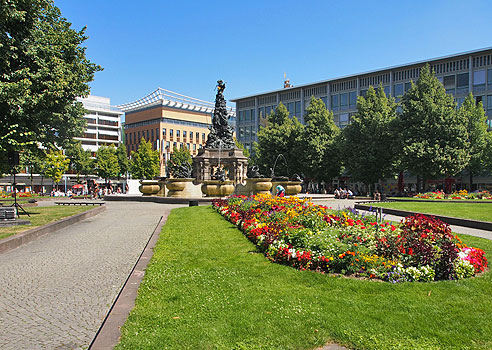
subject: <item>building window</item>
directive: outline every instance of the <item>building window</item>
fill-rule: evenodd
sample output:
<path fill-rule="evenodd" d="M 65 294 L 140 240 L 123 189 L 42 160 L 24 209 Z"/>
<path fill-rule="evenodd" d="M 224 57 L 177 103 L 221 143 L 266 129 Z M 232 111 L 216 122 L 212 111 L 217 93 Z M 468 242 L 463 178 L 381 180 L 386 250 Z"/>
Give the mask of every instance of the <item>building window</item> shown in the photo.
<path fill-rule="evenodd" d="M 245 118 L 244 120 L 246 121 L 250 121 L 251 117 L 251 110 L 246 110 L 245 113 Z"/>
<path fill-rule="evenodd" d="M 170 142 L 168 140 L 166 143 L 166 147 L 168 150 L 170 146 Z"/>
<path fill-rule="evenodd" d="M 138 141 L 139 143 L 141 139 L 140 135 L 140 131 L 138 131 Z"/>
<path fill-rule="evenodd" d="M 394 87 L 394 93 L 396 97 L 402 96 L 404 93 L 404 85 L 402 84 L 395 84 Z"/>
<path fill-rule="evenodd" d="M 405 92 L 409 91 L 411 88 L 411 82 L 407 82 L 406 84 L 405 82 L 404 88 Z"/>
<path fill-rule="evenodd" d="M 339 96 L 337 95 L 332 95 L 331 98 L 331 109 L 334 111 L 338 111 L 339 107 Z"/>
<path fill-rule="evenodd" d="M 457 106 L 458 108 L 461 107 L 461 106 L 464 102 L 465 98 L 457 98 Z"/>
<path fill-rule="evenodd" d="M 166 128 L 163 128 L 162 131 L 162 137 L 165 141 L 166 137 Z"/>
<path fill-rule="evenodd" d="M 348 106 L 348 93 L 342 93 L 344 94 L 340 94 L 340 109 L 342 110 L 346 110 Z"/>
<path fill-rule="evenodd" d="M 186 139 L 187 133 L 186 131 L 183 131 L 183 139 Z"/>
<path fill-rule="evenodd" d="M 205 142 L 205 133 L 202 133 L 202 142 Z"/>
<path fill-rule="evenodd" d="M 485 86 L 486 78 L 486 71 L 484 70 L 473 71 L 473 92 L 478 92 L 485 91 L 486 89 L 486 84 Z"/>
<path fill-rule="evenodd" d="M 356 107 L 357 99 L 357 92 L 355 91 L 349 93 L 349 104 L 351 108 L 352 108 Z"/>
<path fill-rule="evenodd" d="M 173 129 L 170 129 L 169 132 L 170 137 L 173 137 Z"/>
<path fill-rule="evenodd" d="M 193 133 L 191 130 L 189 133 L 190 141 L 193 142 Z"/>
<path fill-rule="evenodd" d="M 388 86 L 384 86 L 383 89 L 386 96 L 389 97 L 390 95 L 390 87 Z"/>
<path fill-rule="evenodd" d="M 159 140 L 159 130 L 160 129 L 156 128 L 156 139 Z"/>
<path fill-rule="evenodd" d="M 458 88 L 463 87 L 468 87 L 469 85 L 469 73 L 463 73 L 457 75 L 457 83 L 456 85 Z"/>
<path fill-rule="evenodd" d="M 492 69 L 488 69 L 488 84 L 491 85 L 492 85 Z"/>
<path fill-rule="evenodd" d="M 176 130 L 176 135 L 179 139 L 180 135 L 180 130 Z"/>
<path fill-rule="evenodd" d="M 250 130 L 251 138 L 253 138 L 253 140 L 256 136 L 256 130 L 255 126 L 251 125 L 253 126 L 250 126 Z"/>
<path fill-rule="evenodd" d="M 291 117 L 295 115 L 295 102 L 291 102 L 287 104 L 287 108 L 289 112 L 289 116 Z"/>
<path fill-rule="evenodd" d="M 151 129 L 151 140 L 153 143 L 154 139 L 154 129 Z"/>
<path fill-rule="evenodd" d="M 187 143 L 187 149 L 190 150 L 190 143 Z"/>
<path fill-rule="evenodd" d="M 327 98 L 328 97 L 321 97 L 321 99 L 325 105 L 326 109 L 328 107 Z M 307 110 L 307 107 L 306 108 Z"/>
<path fill-rule="evenodd" d="M 149 130 L 146 130 L 146 139 L 148 142 L 149 138 Z"/>
<path fill-rule="evenodd" d="M 244 129 L 243 127 L 239 127 L 239 138 L 242 139 L 244 138 Z"/>
<path fill-rule="evenodd" d="M 173 149 L 176 148 L 177 148 L 177 142 L 173 142 Z"/>
<path fill-rule="evenodd" d="M 364 97 L 365 98 L 367 94 L 367 89 L 362 89 L 364 90 L 360 90 L 360 96 Z"/>
<path fill-rule="evenodd" d="M 443 84 L 446 89 L 450 88 L 454 88 L 455 86 L 455 75 L 448 75 L 450 76 L 445 76 L 443 79 Z"/>
<path fill-rule="evenodd" d="M 196 144 L 193 144 L 193 151 L 196 151 Z"/>

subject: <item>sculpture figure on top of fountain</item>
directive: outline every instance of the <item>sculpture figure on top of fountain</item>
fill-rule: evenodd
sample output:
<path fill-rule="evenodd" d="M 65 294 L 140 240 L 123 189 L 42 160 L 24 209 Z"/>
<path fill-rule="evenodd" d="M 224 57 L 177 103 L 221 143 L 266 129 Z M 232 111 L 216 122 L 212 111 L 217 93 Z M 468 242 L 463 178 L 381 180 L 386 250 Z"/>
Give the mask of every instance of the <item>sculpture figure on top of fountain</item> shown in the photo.
<path fill-rule="evenodd" d="M 210 131 L 206 143 L 205 148 L 219 148 L 219 146 L 225 149 L 235 149 L 235 144 L 233 136 L 234 130 L 228 123 L 229 116 L 227 111 L 226 102 L 224 98 L 223 92 L 225 89 L 225 83 L 221 80 L 217 80 L 217 91 L 213 116 L 212 121 L 212 125 L 209 127 Z"/>

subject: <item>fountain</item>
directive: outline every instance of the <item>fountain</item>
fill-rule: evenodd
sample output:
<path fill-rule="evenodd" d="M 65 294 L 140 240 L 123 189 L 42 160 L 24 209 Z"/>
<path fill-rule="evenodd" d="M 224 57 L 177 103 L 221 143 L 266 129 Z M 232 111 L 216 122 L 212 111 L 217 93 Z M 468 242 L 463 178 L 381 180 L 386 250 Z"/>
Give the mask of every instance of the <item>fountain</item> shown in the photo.
<path fill-rule="evenodd" d="M 193 160 L 193 173 L 197 182 L 202 184 L 202 192 L 208 196 L 222 196 L 231 194 L 234 190 L 234 184 L 240 183 L 244 181 L 246 177 L 247 159 L 243 154 L 242 150 L 236 147 L 233 136 L 234 130 L 228 123 L 229 116 L 227 111 L 226 104 L 223 94 L 225 88 L 225 84 L 222 80 L 218 80 L 215 107 L 209 134 L 205 146 L 199 150 L 198 154 Z"/>
<path fill-rule="evenodd" d="M 302 180 L 298 174 L 295 174 L 289 178 L 288 176 L 277 176 L 275 173 L 275 169 L 279 158 L 282 158 L 284 161 L 287 173 L 288 173 L 288 167 L 287 162 L 284 156 L 280 152 L 277 156 L 274 163 L 273 168 L 271 168 L 271 174 L 273 191 L 273 195 L 275 195 L 277 190 L 277 186 L 280 185 L 285 188 L 285 195 L 296 195 L 302 190 L 301 183 L 302 185 Z"/>

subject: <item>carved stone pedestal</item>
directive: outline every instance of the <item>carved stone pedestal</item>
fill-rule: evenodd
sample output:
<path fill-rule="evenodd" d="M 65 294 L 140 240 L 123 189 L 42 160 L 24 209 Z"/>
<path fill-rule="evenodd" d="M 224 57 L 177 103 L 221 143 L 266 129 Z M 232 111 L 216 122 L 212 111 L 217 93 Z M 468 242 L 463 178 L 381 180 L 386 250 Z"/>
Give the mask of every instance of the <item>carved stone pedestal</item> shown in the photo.
<path fill-rule="evenodd" d="M 235 184 L 242 183 L 246 178 L 248 159 L 244 155 L 241 149 L 236 148 L 232 149 L 215 149 L 203 148 L 199 150 L 198 155 L 193 158 L 193 174 L 197 182 L 201 183 L 205 181 L 211 180 L 215 170 L 219 165 L 219 158 L 220 160 L 220 166 L 224 168 L 226 175 L 226 180 L 230 180 Z"/>

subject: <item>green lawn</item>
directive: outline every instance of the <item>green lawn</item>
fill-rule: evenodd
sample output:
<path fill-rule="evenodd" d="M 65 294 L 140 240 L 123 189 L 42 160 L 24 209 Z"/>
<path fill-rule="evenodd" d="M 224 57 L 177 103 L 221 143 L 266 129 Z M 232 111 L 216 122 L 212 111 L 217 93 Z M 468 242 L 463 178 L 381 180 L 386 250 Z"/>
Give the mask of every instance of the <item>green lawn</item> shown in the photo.
<path fill-rule="evenodd" d="M 83 212 L 93 208 L 93 206 L 52 206 L 48 207 L 23 207 L 31 216 L 30 219 L 27 215 L 21 214 L 20 219 L 32 221 L 30 225 L 23 225 L 7 227 L 0 227 L 0 239 L 6 238 L 12 235 L 17 234 L 35 227 L 41 226 L 57 220 Z"/>
<path fill-rule="evenodd" d="M 379 206 L 383 207 L 423 213 L 440 215 L 477 220 L 492 222 L 492 204 L 484 203 L 465 203 L 461 202 L 453 203 L 439 203 L 433 202 L 429 203 L 421 202 L 388 202 L 384 203 L 373 203 L 372 206 Z"/>
<path fill-rule="evenodd" d="M 451 281 L 395 284 L 330 276 L 308 271 L 298 271 L 292 268 L 271 263 L 232 225 L 209 207 L 193 207 L 173 210 L 162 232 L 138 294 L 136 305 L 122 330 L 122 339 L 116 349 L 311 349 L 331 341 L 358 349 L 492 349 L 492 273 L 487 273 L 477 278 L 457 282 Z M 492 241 L 461 235 L 465 242 L 491 253 Z"/>

